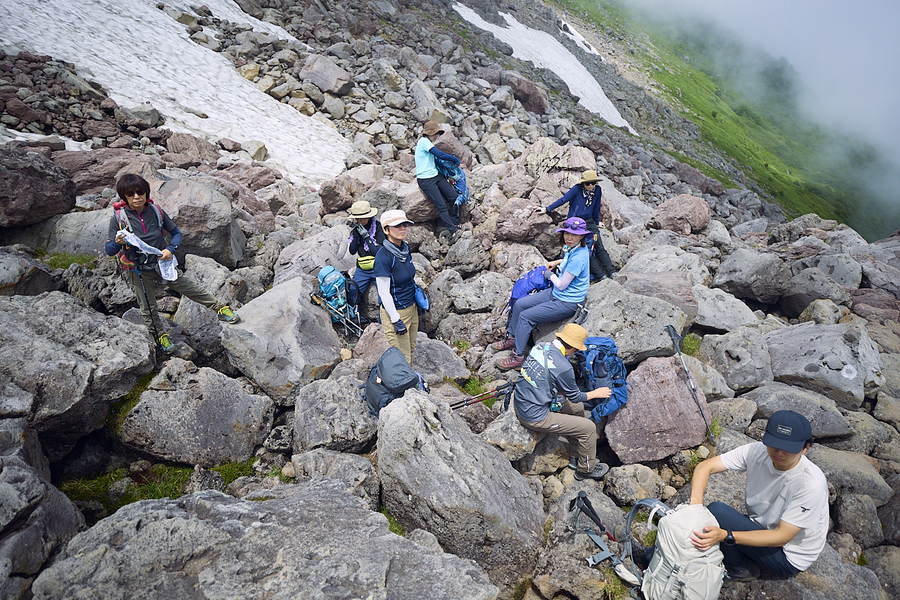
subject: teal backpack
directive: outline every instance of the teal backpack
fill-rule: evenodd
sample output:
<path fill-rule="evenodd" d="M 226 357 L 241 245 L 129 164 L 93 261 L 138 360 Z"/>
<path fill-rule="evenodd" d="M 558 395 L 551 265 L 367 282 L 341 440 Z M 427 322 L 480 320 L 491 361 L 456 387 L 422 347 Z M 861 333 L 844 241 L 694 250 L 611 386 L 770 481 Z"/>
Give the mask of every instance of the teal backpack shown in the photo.
<path fill-rule="evenodd" d="M 331 265 L 327 265 L 320 270 L 318 274 L 319 293 L 329 306 L 332 322 L 340 322 L 344 319 L 354 319 L 356 315 L 355 307 L 348 303 L 345 276 Z"/>

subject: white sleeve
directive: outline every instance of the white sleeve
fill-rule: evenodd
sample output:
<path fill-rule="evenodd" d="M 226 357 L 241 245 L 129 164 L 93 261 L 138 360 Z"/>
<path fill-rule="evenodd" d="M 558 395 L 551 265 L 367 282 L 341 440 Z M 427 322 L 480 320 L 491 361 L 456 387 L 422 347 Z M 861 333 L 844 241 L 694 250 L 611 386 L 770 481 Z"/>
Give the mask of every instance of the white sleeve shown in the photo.
<path fill-rule="evenodd" d="M 375 281 L 378 293 L 382 303 L 382 305 L 392 322 L 400 320 L 400 316 L 395 307 L 390 291 L 390 277 L 376 277 Z"/>
<path fill-rule="evenodd" d="M 734 449 L 721 455 L 720 457 L 724 466 L 729 470 L 740 472 L 746 471 L 747 467 L 747 460 L 749 451 L 753 448 L 754 443 L 749 443 Z M 761 444 L 761 442 L 756 443 Z"/>
<path fill-rule="evenodd" d="M 561 277 L 554 274 L 550 275 L 550 280 L 553 284 L 558 290 L 565 290 L 568 286 L 575 278 L 575 274 L 565 270 Z"/>

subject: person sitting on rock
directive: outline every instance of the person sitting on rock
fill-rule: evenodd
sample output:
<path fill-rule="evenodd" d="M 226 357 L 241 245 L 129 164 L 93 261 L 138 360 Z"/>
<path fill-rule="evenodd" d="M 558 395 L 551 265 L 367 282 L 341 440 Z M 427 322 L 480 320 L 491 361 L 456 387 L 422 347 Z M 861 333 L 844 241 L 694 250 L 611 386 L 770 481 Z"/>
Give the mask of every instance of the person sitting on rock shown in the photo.
<path fill-rule="evenodd" d="M 748 444 L 702 462 L 695 468 L 691 482 L 690 504 L 702 504 L 710 475 L 728 470 L 747 473 L 745 496 L 746 515 L 721 502 L 713 502 L 708 507 L 719 523 L 720 527 L 707 527 L 691 536 L 692 543 L 698 550 L 705 551 L 717 544 L 723 553 L 726 571 L 725 584 L 756 579 L 762 565 L 777 573 L 791 575 L 804 571 L 816 560 L 825 546 L 829 523 L 828 485 L 823 472 L 805 456 L 812 443 L 811 425 L 805 417 L 793 411 L 782 410 L 771 414 L 762 441 Z"/>
<path fill-rule="evenodd" d="M 579 325 L 570 323 L 557 333 L 554 341 L 535 345 L 521 367 L 521 373 L 514 386 L 513 403 L 517 418 L 525 428 L 542 433 L 565 436 L 569 445 L 569 454 L 575 461 L 569 465 L 575 469 L 575 479 L 601 479 L 608 471 L 608 465 L 596 461 L 598 432 L 596 423 L 591 420 L 583 403 L 589 400 L 607 398 L 612 394 L 610 388 L 603 387 L 587 392 L 581 391 L 577 385 L 573 367 L 567 359 L 576 352 L 585 350 L 586 329 Z"/>
<path fill-rule="evenodd" d="M 606 277 L 614 279 L 616 273 L 609 256 L 602 243 L 599 229 L 602 189 L 598 184 L 599 178 L 596 170 L 587 170 L 582 173 L 582 177 L 568 192 L 545 209 L 538 207 L 535 212 L 543 214 L 568 203 L 568 211 L 567 218 L 579 217 L 585 220 L 588 229 L 592 234 L 588 241 L 588 247 L 591 257 L 590 273 L 592 281 L 599 281 Z"/>
<path fill-rule="evenodd" d="M 455 165 L 459 165 L 460 161 L 456 156 L 443 152 L 435 147 L 433 141 L 439 137 L 441 130 L 437 122 L 429 120 L 425 123 L 423 135 L 418 141 L 415 150 L 415 161 L 417 182 L 419 187 L 436 208 L 441 221 L 449 233 L 445 235 L 452 237 L 458 231 L 460 222 L 459 209 L 456 203 L 457 192 L 451 183 L 439 173 L 435 161 L 435 157 L 451 162 Z"/>
<path fill-rule="evenodd" d="M 353 220 L 349 244 L 349 254 L 358 254 L 357 267 L 351 280 L 357 285 L 350 285 L 348 289 L 348 300 L 351 305 L 355 305 L 362 323 L 367 323 L 371 321 L 365 314 L 365 297 L 368 289 L 375 278 L 374 273 L 375 256 L 384 243 L 385 235 L 381 225 L 375 217 L 377 209 L 371 207 L 368 201 L 362 200 L 355 203 L 350 207 L 349 216 Z"/>
<path fill-rule="evenodd" d="M 415 301 L 415 266 L 412 261 L 410 248 L 405 241 L 411 222 L 403 210 L 390 210 L 383 213 L 382 222 L 386 237 L 382 246 L 376 254 L 373 272 L 381 305 L 380 316 L 383 330 L 390 345 L 400 349 L 411 366 L 418 332 L 418 308 Z"/>
<path fill-rule="evenodd" d="M 545 290 L 517 299 L 509 320 L 509 328 L 505 339 L 491 345 L 497 351 L 513 349 L 513 353 L 496 364 L 502 369 L 515 369 L 523 364 L 525 351 L 535 324 L 561 321 L 570 318 L 577 312 L 578 304 L 584 302 L 589 285 L 589 255 L 585 238 L 591 233 L 586 229 L 584 219 L 573 217 L 566 220 L 563 227 L 555 230 L 561 233 L 560 240 L 564 247 L 564 257 L 560 260 L 548 262 L 544 276 L 553 284 Z M 561 275 L 550 274 L 558 266 Z"/>
<path fill-rule="evenodd" d="M 125 174 L 116 182 L 116 190 L 121 202 L 113 203 L 114 213 L 110 221 L 105 251 L 108 256 L 117 256 L 127 283 L 136 297 L 142 318 L 164 353 L 174 352 L 175 345 L 163 328 L 159 315 L 153 286 L 160 282 L 184 296 L 217 312 L 218 320 L 231 324 L 239 322 L 240 318 L 226 303 L 216 298 L 175 267 L 173 253 L 181 243 L 182 233 L 168 215 L 150 199 L 150 184 L 142 177 L 135 174 Z M 126 233 L 133 233 L 146 247 L 145 251 L 126 241 Z M 165 238 L 168 233 L 170 241 Z"/>

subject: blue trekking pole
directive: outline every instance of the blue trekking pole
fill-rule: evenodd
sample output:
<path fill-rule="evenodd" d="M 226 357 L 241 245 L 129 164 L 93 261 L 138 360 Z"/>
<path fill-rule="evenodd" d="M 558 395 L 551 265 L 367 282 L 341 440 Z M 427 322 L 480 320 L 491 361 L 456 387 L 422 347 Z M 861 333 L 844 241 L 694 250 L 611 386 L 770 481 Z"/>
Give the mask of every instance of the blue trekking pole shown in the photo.
<path fill-rule="evenodd" d="M 694 398 L 706 426 L 709 438 L 715 448 L 716 443 L 710 427 L 709 423 L 700 403 L 696 388 L 689 370 L 686 365 L 680 348 L 680 344 L 684 337 L 679 335 L 671 324 L 667 324 L 666 328 L 672 340 L 686 374 Z"/>

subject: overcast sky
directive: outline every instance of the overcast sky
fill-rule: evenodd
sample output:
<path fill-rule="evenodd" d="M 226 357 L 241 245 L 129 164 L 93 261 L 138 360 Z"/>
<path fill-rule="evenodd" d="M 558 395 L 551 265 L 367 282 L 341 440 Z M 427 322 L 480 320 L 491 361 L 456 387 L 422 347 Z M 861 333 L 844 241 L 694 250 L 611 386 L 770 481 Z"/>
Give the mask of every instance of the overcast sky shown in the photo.
<path fill-rule="evenodd" d="M 799 72 L 806 87 L 803 105 L 818 121 L 858 133 L 888 150 L 900 164 L 900 0 L 707 0 L 620 0 L 630 5 L 651 7 L 657 16 L 676 10 L 682 13 L 696 12 L 723 25 L 751 42 L 761 45 L 774 57 L 784 57 Z"/>

